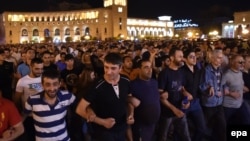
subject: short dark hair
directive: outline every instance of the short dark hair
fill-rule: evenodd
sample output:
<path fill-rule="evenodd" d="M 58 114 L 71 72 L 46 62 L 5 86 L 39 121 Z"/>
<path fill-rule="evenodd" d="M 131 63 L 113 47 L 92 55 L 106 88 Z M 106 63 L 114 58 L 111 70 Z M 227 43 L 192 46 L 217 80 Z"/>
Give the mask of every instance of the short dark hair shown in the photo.
<path fill-rule="evenodd" d="M 122 61 L 123 59 L 123 64 L 127 58 L 131 58 L 132 61 L 132 57 L 127 55 L 125 55 L 124 57 L 123 55 Z"/>
<path fill-rule="evenodd" d="M 191 49 L 186 49 L 183 54 L 184 54 L 184 58 L 186 58 L 190 55 L 189 54 L 193 52 L 194 53 L 196 52 L 194 50 L 190 48 Z"/>
<path fill-rule="evenodd" d="M 4 51 L 6 51 L 10 52 L 11 50 L 8 48 L 4 48 Z"/>
<path fill-rule="evenodd" d="M 46 54 L 52 55 L 51 54 L 49 51 L 44 51 L 41 56 L 42 57 Z"/>
<path fill-rule="evenodd" d="M 25 50 L 25 54 L 26 53 L 30 50 L 34 50 L 32 51 L 36 52 L 33 48 L 29 47 L 28 46 Z"/>
<path fill-rule="evenodd" d="M 138 63 L 138 67 L 141 68 L 142 67 L 142 63 L 146 62 L 150 62 L 150 60 L 148 59 L 140 59 Z"/>
<path fill-rule="evenodd" d="M 60 74 L 58 70 L 53 69 L 49 69 L 45 71 L 42 73 L 42 79 L 41 77 L 42 84 L 44 82 L 44 78 L 57 79 L 60 81 Z"/>
<path fill-rule="evenodd" d="M 65 61 L 72 60 L 74 60 L 74 56 L 71 54 L 66 54 L 65 57 Z"/>
<path fill-rule="evenodd" d="M 4 50 L 0 48 L 0 54 L 4 54 Z"/>
<path fill-rule="evenodd" d="M 60 57 L 64 55 L 66 56 L 66 53 L 65 52 L 61 52 L 60 55 Z"/>
<path fill-rule="evenodd" d="M 105 62 L 117 65 L 121 66 L 123 62 L 122 63 L 122 58 L 120 54 L 116 53 L 109 53 L 105 56 L 104 61 Z"/>
<path fill-rule="evenodd" d="M 33 66 L 36 62 L 36 64 L 42 64 L 43 62 L 41 58 L 34 58 L 31 60 L 31 64 L 29 65 Z"/>
<path fill-rule="evenodd" d="M 172 47 L 169 52 L 169 56 L 175 56 L 176 51 L 182 51 L 180 48 L 176 47 Z"/>
<path fill-rule="evenodd" d="M 170 56 L 168 55 L 164 55 L 161 57 L 161 61 L 165 61 L 166 59 L 170 59 Z"/>

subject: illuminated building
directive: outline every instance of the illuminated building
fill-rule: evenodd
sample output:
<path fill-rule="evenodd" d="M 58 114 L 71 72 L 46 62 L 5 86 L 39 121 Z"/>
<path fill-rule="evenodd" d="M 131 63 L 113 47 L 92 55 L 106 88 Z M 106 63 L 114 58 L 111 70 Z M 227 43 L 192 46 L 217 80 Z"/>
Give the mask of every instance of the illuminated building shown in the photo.
<path fill-rule="evenodd" d="M 235 12 L 234 15 L 234 21 L 230 21 L 227 23 L 223 23 L 222 26 L 222 37 L 225 38 L 245 38 L 249 39 L 250 35 L 249 30 L 250 32 L 250 11 L 246 11 L 242 12 Z"/>
<path fill-rule="evenodd" d="M 174 33 L 175 33 L 174 37 L 180 39 L 196 39 L 201 37 L 202 33 L 200 29 L 196 23 L 192 23 L 192 20 L 190 19 L 178 19 L 180 20 L 175 20 L 174 23 L 174 30 L 175 28 Z"/>
<path fill-rule="evenodd" d="M 50 38 L 54 42 L 64 42 L 70 37 L 74 41 L 80 41 L 83 39 L 88 39 L 93 38 L 103 40 L 110 38 L 130 39 L 134 38 L 147 36 L 158 37 L 173 36 L 173 23 L 169 17 L 169 21 L 153 20 L 147 19 L 127 18 L 127 0 L 104 0 L 104 8 L 99 8 L 84 10 L 67 11 L 49 12 L 4 12 L 1 16 L 1 21 L 0 25 L 4 26 L 2 35 L 4 36 L 4 43 L 19 43 L 42 42 Z"/>

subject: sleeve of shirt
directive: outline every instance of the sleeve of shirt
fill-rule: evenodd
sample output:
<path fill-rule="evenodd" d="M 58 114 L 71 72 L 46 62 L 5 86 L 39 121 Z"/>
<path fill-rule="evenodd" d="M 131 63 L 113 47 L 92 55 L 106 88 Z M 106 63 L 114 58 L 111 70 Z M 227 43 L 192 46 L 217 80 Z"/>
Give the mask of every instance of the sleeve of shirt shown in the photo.
<path fill-rule="evenodd" d="M 93 87 L 91 88 L 87 91 L 85 95 L 83 95 L 83 98 L 90 103 L 92 103 L 96 97 L 97 93 L 96 88 L 95 90 L 95 86 L 91 86 Z"/>
<path fill-rule="evenodd" d="M 224 73 L 222 77 L 222 79 L 221 83 L 224 89 L 225 89 L 229 90 L 228 79 L 228 75 L 227 74 L 229 73 Z"/>
<path fill-rule="evenodd" d="M 162 90 L 165 90 L 166 84 L 166 70 L 162 70 L 159 74 L 158 79 L 158 88 Z"/>
<path fill-rule="evenodd" d="M 76 100 L 75 94 L 74 96 L 71 92 L 70 95 L 71 93 L 71 96 L 69 100 L 69 105 L 75 102 Z"/>
<path fill-rule="evenodd" d="M 25 103 L 24 112 L 26 114 L 27 114 L 31 113 L 32 109 L 32 99 L 29 97 Z"/>
<path fill-rule="evenodd" d="M 17 124 L 22 121 L 22 118 L 17 109 L 13 103 L 11 103 L 9 107 L 9 112 L 10 116 L 9 114 L 10 120 L 9 118 L 9 123 L 11 126 L 15 126 Z"/>
<path fill-rule="evenodd" d="M 22 80 L 20 79 L 19 79 L 16 86 L 16 92 L 18 92 L 22 93 L 24 91 L 23 87 L 22 83 L 23 84 Z"/>
<path fill-rule="evenodd" d="M 213 82 L 211 76 L 207 70 L 205 68 L 202 72 L 200 82 L 200 90 L 204 92 L 205 90 L 206 92 L 209 87 L 213 87 Z"/>

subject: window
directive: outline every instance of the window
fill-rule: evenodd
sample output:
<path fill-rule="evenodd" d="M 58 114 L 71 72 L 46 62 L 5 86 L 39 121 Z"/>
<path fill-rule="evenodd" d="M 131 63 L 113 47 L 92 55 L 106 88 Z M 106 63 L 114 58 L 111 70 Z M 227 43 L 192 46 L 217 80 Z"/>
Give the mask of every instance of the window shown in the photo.
<path fill-rule="evenodd" d="M 12 30 L 10 30 L 9 33 L 10 37 L 12 34 Z"/>
<path fill-rule="evenodd" d="M 55 29 L 55 36 L 59 36 L 60 34 L 60 30 L 59 29 Z"/>
<path fill-rule="evenodd" d="M 122 7 L 118 7 L 118 12 L 121 13 L 122 13 L 123 9 Z"/>
<path fill-rule="evenodd" d="M 45 37 L 49 37 L 50 35 L 50 33 L 49 29 L 45 29 L 44 31 L 44 35 Z"/>
<path fill-rule="evenodd" d="M 39 33 L 37 29 L 34 29 L 33 32 L 33 36 L 39 36 Z"/>
<path fill-rule="evenodd" d="M 106 35 L 107 31 L 107 28 L 104 28 L 104 32 Z"/>
<path fill-rule="evenodd" d="M 119 18 L 119 29 L 122 30 L 122 18 Z"/>
<path fill-rule="evenodd" d="M 67 28 L 65 30 L 65 35 L 70 35 L 70 30 L 71 29 Z"/>
<path fill-rule="evenodd" d="M 23 29 L 22 32 L 22 36 L 28 36 L 28 32 L 27 29 Z"/>
<path fill-rule="evenodd" d="M 75 35 L 80 35 L 80 28 L 76 28 L 75 31 Z"/>
<path fill-rule="evenodd" d="M 96 34 L 100 33 L 99 32 L 97 27 L 96 30 Z"/>

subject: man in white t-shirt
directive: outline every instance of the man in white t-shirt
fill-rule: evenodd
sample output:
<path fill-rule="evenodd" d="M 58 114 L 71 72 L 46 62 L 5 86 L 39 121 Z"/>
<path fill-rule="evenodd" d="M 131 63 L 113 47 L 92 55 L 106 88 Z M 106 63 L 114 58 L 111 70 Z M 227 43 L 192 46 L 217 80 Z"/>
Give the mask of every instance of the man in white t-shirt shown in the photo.
<path fill-rule="evenodd" d="M 17 83 L 16 88 L 15 100 L 20 100 L 20 97 L 22 100 L 22 104 L 23 106 L 29 96 L 37 93 L 42 91 L 43 89 L 41 85 L 41 75 L 43 71 L 43 62 L 41 59 L 35 58 L 36 59 L 32 59 L 30 67 L 31 72 L 27 75 L 19 79 Z"/>
<path fill-rule="evenodd" d="M 16 86 L 15 101 L 17 105 L 21 105 L 22 108 L 19 110 L 23 111 L 25 103 L 30 95 L 34 95 L 44 90 L 43 89 L 41 82 L 41 75 L 43 72 L 43 61 L 39 58 L 35 58 L 31 60 L 30 67 L 30 73 L 27 75 L 19 79 Z M 30 116 L 24 120 L 25 133 L 24 134 L 24 140 L 28 141 L 35 140 L 35 130 L 33 124 L 33 118 Z"/>

